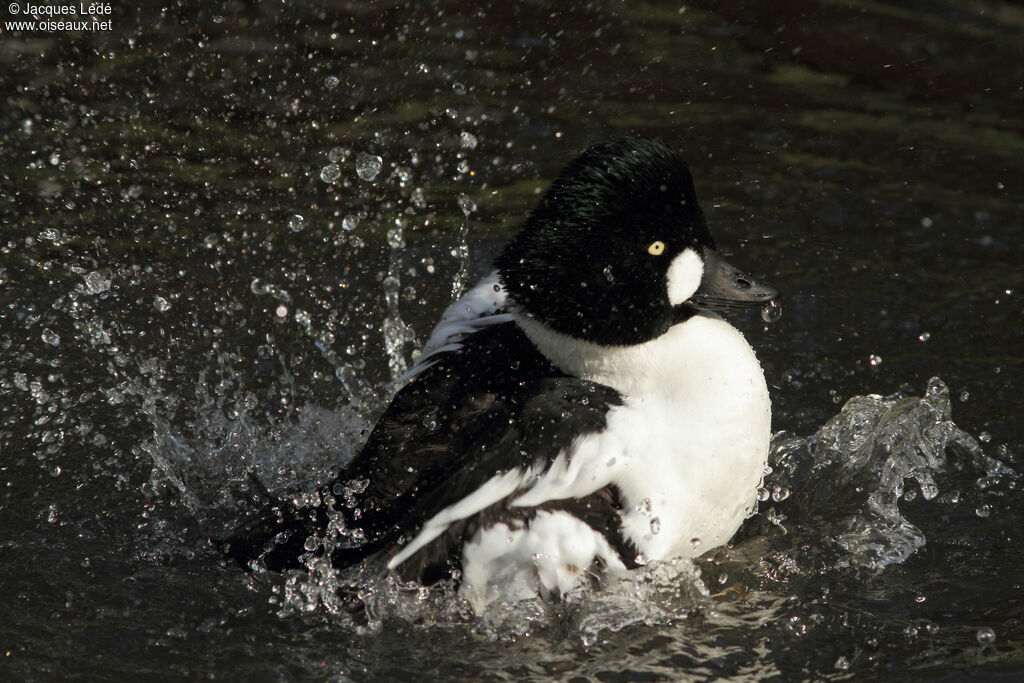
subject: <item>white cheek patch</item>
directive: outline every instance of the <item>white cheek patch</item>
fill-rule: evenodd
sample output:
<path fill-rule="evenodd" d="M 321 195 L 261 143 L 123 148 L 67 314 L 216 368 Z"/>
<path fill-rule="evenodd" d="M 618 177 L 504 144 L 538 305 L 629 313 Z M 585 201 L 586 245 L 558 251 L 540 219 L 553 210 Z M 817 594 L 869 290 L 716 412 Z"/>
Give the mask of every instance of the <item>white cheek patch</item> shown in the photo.
<path fill-rule="evenodd" d="M 703 262 L 699 255 L 692 249 L 687 249 L 672 259 L 666 275 L 667 291 L 669 302 L 674 306 L 681 304 L 690 298 L 697 290 L 703 277 Z"/>

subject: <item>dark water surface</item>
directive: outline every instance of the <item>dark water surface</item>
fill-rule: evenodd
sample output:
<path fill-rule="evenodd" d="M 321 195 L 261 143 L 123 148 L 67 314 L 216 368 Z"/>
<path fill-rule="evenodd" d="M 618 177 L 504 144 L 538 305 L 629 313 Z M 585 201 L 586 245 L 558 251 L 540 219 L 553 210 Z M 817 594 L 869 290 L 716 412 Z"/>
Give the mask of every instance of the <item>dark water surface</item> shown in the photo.
<path fill-rule="evenodd" d="M 386 680 L 391 679 L 730 680 L 782 679 L 1015 680 L 1024 673 L 1024 500 L 1016 472 L 1024 465 L 1021 202 L 1024 173 L 1024 10 L 1015 3 L 924 1 L 835 3 L 822 1 L 754 3 L 282 2 L 111 4 L 112 30 L 92 33 L 4 30 L 0 37 L 0 678 L 10 680 L 169 678 Z M 378 578 L 374 566 L 341 578 L 318 566 L 287 576 L 249 574 L 223 562 L 207 541 L 252 509 L 249 473 L 300 505 L 354 449 L 459 281 L 475 280 L 559 167 L 592 141 L 627 132 L 662 137 L 687 157 L 719 246 L 734 261 L 783 291 L 783 318 L 768 326 L 752 314 L 737 320 L 762 358 L 774 400 L 774 453 L 761 508 L 733 544 L 690 565 L 647 567 L 603 591 L 582 592 L 556 604 L 526 603 L 476 617 L 443 586 L 422 592 Z M 332 589 L 341 581 L 359 585 L 368 610 L 350 616 Z"/>

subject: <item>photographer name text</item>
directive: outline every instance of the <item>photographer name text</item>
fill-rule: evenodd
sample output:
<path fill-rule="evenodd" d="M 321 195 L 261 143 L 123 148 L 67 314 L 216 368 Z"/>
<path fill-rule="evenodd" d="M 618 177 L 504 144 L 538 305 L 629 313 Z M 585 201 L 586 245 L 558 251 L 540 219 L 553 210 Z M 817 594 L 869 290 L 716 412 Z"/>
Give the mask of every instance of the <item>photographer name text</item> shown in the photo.
<path fill-rule="evenodd" d="M 91 17 L 91 16 L 112 15 L 112 5 L 108 3 L 83 3 L 63 5 L 40 5 L 11 3 L 8 9 L 12 15 L 18 14 L 37 17 L 44 16 L 54 17 L 72 15 Z"/>

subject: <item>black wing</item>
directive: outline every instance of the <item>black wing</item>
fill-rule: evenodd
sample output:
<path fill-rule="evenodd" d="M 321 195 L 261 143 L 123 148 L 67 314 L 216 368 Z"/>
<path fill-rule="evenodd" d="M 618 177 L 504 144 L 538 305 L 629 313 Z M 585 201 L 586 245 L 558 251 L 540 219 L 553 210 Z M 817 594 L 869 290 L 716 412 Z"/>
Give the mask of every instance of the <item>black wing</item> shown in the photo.
<path fill-rule="evenodd" d="M 621 402 L 620 394 L 608 387 L 565 375 L 541 355 L 513 322 L 482 329 L 467 338 L 460 349 L 444 354 L 398 393 L 376 425 L 361 453 L 333 481 L 327 503 L 343 519 L 344 531 L 331 556 L 335 566 L 348 566 L 375 552 L 407 539 L 430 517 L 468 495 L 497 474 L 533 465 L 540 472 L 579 435 L 603 429 L 608 408 Z M 295 511 L 278 504 L 272 514 L 243 530 L 232 539 L 229 553 L 246 561 L 259 554 L 269 568 L 299 567 L 307 536 L 323 534 L 331 514 L 324 506 Z M 276 539 L 276 545 L 268 549 L 268 539 Z"/>

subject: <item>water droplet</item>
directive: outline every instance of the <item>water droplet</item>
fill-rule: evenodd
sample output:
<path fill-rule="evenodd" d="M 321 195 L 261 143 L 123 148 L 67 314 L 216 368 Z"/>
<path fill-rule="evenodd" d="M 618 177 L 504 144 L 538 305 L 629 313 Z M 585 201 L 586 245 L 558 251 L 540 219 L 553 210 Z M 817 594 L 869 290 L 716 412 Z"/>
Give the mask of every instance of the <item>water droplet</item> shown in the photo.
<path fill-rule="evenodd" d="M 692 538 L 690 541 L 691 545 L 694 550 L 696 550 L 701 546 L 702 542 L 700 538 Z"/>
<path fill-rule="evenodd" d="M 339 84 L 340 80 L 337 76 L 333 75 L 329 75 L 324 79 L 324 83 L 327 88 L 332 89 L 336 88 Z"/>
<path fill-rule="evenodd" d="M 978 436 L 978 440 L 983 443 L 990 443 L 992 439 L 991 433 L 982 431 Z"/>
<path fill-rule="evenodd" d="M 834 668 L 841 671 L 845 671 L 849 669 L 850 666 L 850 662 L 847 657 L 843 656 L 839 656 L 834 664 Z"/>
<path fill-rule="evenodd" d="M 650 516 L 652 511 L 652 507 L 651 502 L 649 498 L 645 498 L 635 507 L 635 511 L 642 515 L 646 516 Z"/>
<path fill-rule="evenodd" d="M 276 308 L 275 313 L 278 318 L 285 318 L 288 314 L 288 307 L 282 304 Z"/>
<path fill-rule="evenodd" d="M 381 156 L 364 153 L 358 153 L 356 160 L 356 168 L 357 174 L 362 180 L 371 181 L 375 179 L 382 168 L 383 160 Z"/>
<path fill-rule="evenodd" d="M 85 276 L 85 283 L 89 293 L 98 294 L 109 289 L 112 281 L 99 271 L 93 271 Z"/>
<path fill-rule="evenodd" d="M 918 337 L 918 338 L 921 342 L 925 342 L 929 340 L 931 336 L 932 335 L 928 332 L 926 331 L 921 333 Z"/>
<path fill-rule="evenodd" d="M 774 502 L 780 502 L 786 500 L 790 495 L 790 491 L 788 488 L 781 486 L 775 486 L 772 491 L 771 497 Z"/>
<path fill-rule="evenodd" d="M 464 193 L 460 193 L 458 197 L 458 204 L 463 213 L 467 217 L 473 212 L 477 210 L 477 205 L 469 196 Z"/>
<path fill-rule="evenodd" d="M 475 149 L 478 144 L 478 139 L 474 134 L 464 131 L 460 132 L 460 144 L 462 148 L 469 149 Z"/>
<path fill-rule="evenodd" d="M 290 216 L 288 226 L 292 231 L 297 232 L 302 230 L 304 226 L 304 216 L 297 214 Z"/>
<path fill-rule="evenodd" d="M 933 226 L 934 222 L 930 217 L 925 216 L 921 218 L 921 225 L 925 228 L 929 228 Z"/>
<path fill-rule="evenodd" d="M 981 627 L 976 632 L 976 639 L 981 645 L 986 646 L 993 644 L 996 640 L 996 633 L 991 627 Z"/>
<path fill-rule="evenodd" d="M 41 336 L 42 341 L 47 344 L 53 346 L 58 346 L 60 343 L 60 336 L 48 328 L 45 328 L 42 333 Z"/>
<path fill-rule="evenodd" d="M 52 241 L 56 247 L 65 244 L 68 240 L 68 238 L 55 228 L 46 228 L 40 234 L 40 238 L 45 240 Z"/>
<path fill-rule="evenodd" d="M 467 91 L 466 87 L 463 83 L 455 82 L 452 87 L 456 95 L 465 95 Z"/>
<path fill-rule="evenodd" d="M 882 358 L 874 353 L 869 356 L 869 362 L 871 366 L 879 366 L 882 362 Z"/>
<path fill-rule="evenodd" d="M 648 562 L 646 558 L 643 554 L 644 553 L 640 553 L 635 556 L 634 561 L 638 566 L 645 566 Z"/>
<path fill-rule="evenodd" d="M 975 511 L 976 515 L 980 518 L 987 518 L 991 516 L 992 510 L 991 505 L 985 504 L 978 507 Z"/>
<path fill-rule="evenodd" d="M 969 400 L 971 394 L 967 391 L 962 391 L 959 396 L 959 400 L 962 402 Z"/>
<path fill-rule="evenodd" d="M 323 182 L 328 183 L 333 183 L 339 178 L 341 173 L 340 168 L 336 163 L 330 163 L 321 169 L 320 177 Z"/>
<path fill-rule="evenodd" d="M 661 525 L 660 518 L 656 517 L 650 520 L 650 529 L 652 534 L 657 535 L 661 529 Z"/>
<path fill-rule="evenodd" d="M 776 322 L 781 318 L 782 312 L 781 306 L 777 300 L 771 300 L 762 307 L 761 312 L 762 320 L 768 323 L 772 323 Z"/>
<path fill-rule="evenodd" d="M 426 208 L 426 203 L 424 195 L 422 188 L 416 188 L 410 196 L 410 200 L 415 207 L 421 209 Z"/>
<path fill-rule="evenodd" d="M 346 160 L 351 152 L 348 148 L 342 147 L 332 147 L 328 152 L 327 157 L 330 162 L 335 163 L 342 162 Z"/>
<path fill-rule="evenodd" d="M 757 489 L 757 499 L 762 502 L 766 501 L 771 497 L 771 493 L 766 487 L 762 487 Z"/>
<path fill-rule="evenodd" d="M 602 271 L 605 277 L 609 283 L 613 283 L 615 279 L 612 270 L 611 265 L 606 265 Z"/>
<path fill-rule="evenodd" d="M 405 245 L 403 230 L 397 227 L 387 230 L 387 241 L 389 245 L 394 248 L 403 248 Z"/>
<path fill-rule="evenodd" d="M 355 229 L 358 225 L 360 220 L 358 216 L 349 214 L 345 216 L 342 222 L 342 228 L 346 231 L 351 231 Z"/>
<path fill-rule="evenodd" d="M 162 313 L 165 312 L 171 308 L 171 305 L 168 300 L 161 296 L 158 295 L 154 297 L 154 307 L 157 311 Z"/>

